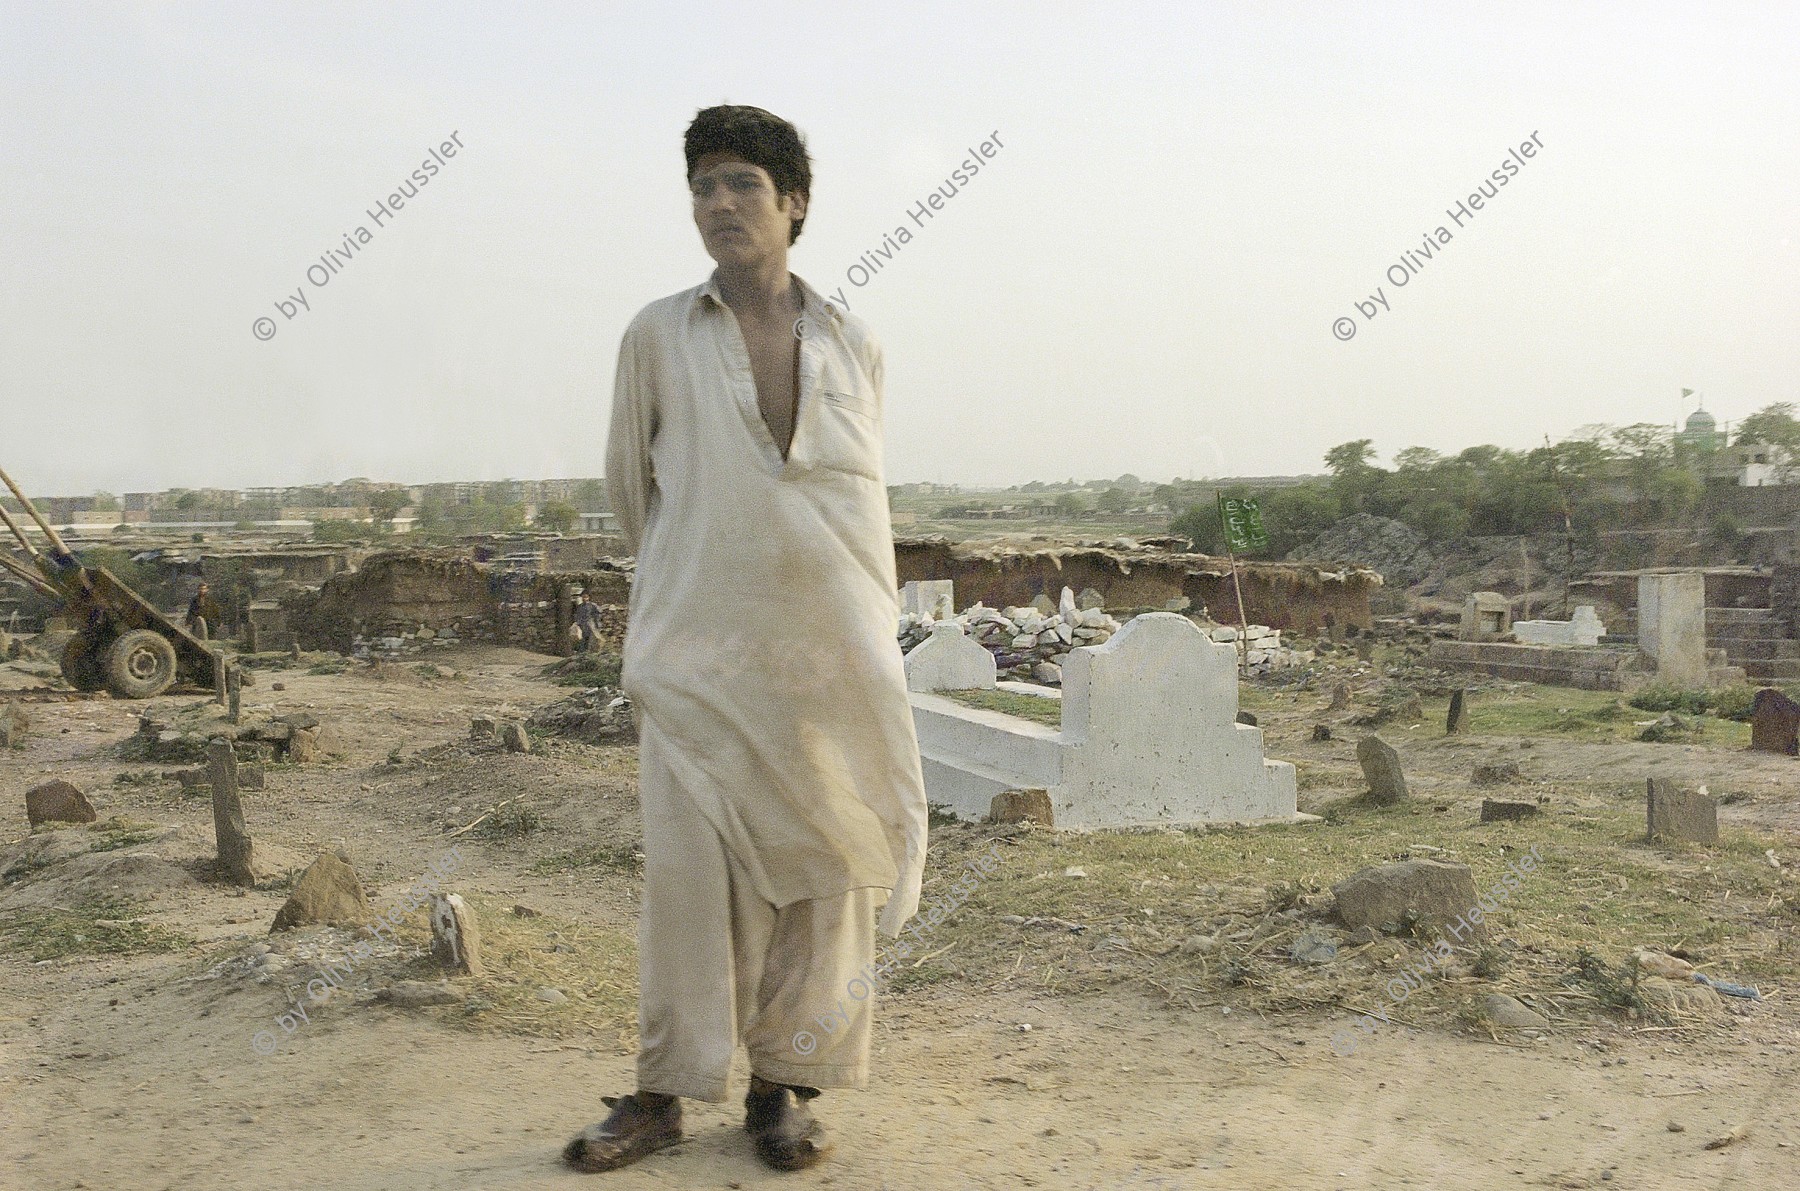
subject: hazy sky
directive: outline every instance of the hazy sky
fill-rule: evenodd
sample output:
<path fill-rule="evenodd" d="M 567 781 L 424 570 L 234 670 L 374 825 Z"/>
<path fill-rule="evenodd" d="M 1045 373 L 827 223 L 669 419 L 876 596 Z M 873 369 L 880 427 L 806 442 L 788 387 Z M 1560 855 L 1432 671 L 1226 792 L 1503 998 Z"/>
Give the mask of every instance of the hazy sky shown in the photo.
<path fill-rule="evenodd" d="M 697 108 L 722 101 L 763 105 L 800 126 L 816 161 L 813 205 L 792 268 L 869 319 L 886 347 L 889 482 L 1317 472 L 1328 446 L 1370 436 L 1385 460 L 1403 446 L 1532 445 L 1590 423 L 1672 422 L 1685 386 L 1724 420 L 1800 395 L 1800 5 L 1772 4 L 764 4 L 78 4 L 2 2 L 0 29 L 0 463 L 37 494 L 294 483 L 363 476 L 411 481 L 599 474 L 618 338 L 642 304 L 703 281 L 711 267 L 690 219 L 679 136 Z M 922 228 L 904 214 L 996 131 L 1003 150 Z M 465 147 L 384 225 L 365 214 L 454 132 Z M 1543 147 L 1460 227 L 1445 214 L 1535 134 Z M 902 224 L 915 236 L 862 288 L 845 282 L 848 266 Z M 320 287 L 305 272 L 360 226 L 371 234 Z M 1397 288 L 1387 271 L 1430 234 L 1434 253 Z M 311 304 L 289 320 L 274 304 L 299 289 Z"/>

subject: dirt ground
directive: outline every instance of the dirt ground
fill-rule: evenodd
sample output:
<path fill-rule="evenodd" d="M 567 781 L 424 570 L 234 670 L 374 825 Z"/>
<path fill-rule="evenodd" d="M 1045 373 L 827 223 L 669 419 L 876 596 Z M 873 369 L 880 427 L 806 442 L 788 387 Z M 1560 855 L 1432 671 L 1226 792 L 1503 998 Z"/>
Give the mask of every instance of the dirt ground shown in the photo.
<path fill-rule="evenodd" d="M 558 1148 L 632 1083 L 636 825 L 631 748 L 552 742 L 526 756 L 466 746 L 470 715 L 527 710 L 570 693 L 541 677 L 547 658 L 511 649 L 439 650 L 429 660 L 457 677 L 426 677 L 407 665 L 315 675 L 302 668 L 262 673 L 244 696 L 251 715 L 311 710 L 337 727 L 346 756 L 323 765 L 272 767 L 266 790 L 246 793 L 246 819 L 266 864 L 290 874 L 322 850 L 343 848 L 380 906 L 457 843 L 466 859 L 455 880 L 497 930 L 547 966 L 486 990 L 487 1016 L 377 1004 L 355 980 L 264 1056 L 252 1047 L 329 945 L 329 932 L 267 933 L 286 892 L 279 879 L 243 893 L 213 879 L 211 802 L 164 781 L 117 783 L 114 777 L 181 768 L 121 757 L 143 711 L 165 718 L 204 702 L 195 694 L 131 702 L 34 703 L 24 749 L 0 753 L 0 849 L 27 836 L 23 790 L 50 777 L 68 778 L 129 827 L 128 844 L 81 853 L 0 888 L 0 918 L 98 891 L 130 903 L 134 924 L 186 936 L 166 949 L 43 958 L 0 932 L 0 1189 L 173 1188 L 750 1188 L 780 1185 L 846 1188 L 1776 1188 L 1800 1186 L 1800 1016 L 1783 988 L 1713 1030 L 1691 1031 L 1615 1021 L 1556 1027 L 1533 1041 L 1394 1025 L 1340 1056 L 1331 1041 L 1344 1022 L 1321 1013 L 1262 1014 L 1230 1002 L 1178 1008 L 1134 988 L 1065 994 L 994 982 L 945 980 L 882 994 L 871 1089 L 826 1095 L 816 1106 L 838 1143 L 835 1158 L 810 1173 L 780 1176 L 759 1166 L 741 1129 L 741 1104 L 687 1104 L 687 1142 L 622 1173 L 582 1176 L 561 1169 Z M 1722 825 L 1751 824 L 1793 845 L 1797 837 L 1795 762 L 1699 746 L 1405 737 L 1400 747 L 1425 796 L 1481 753 L 1527 752 L 1538 776 L 1584 778 L 1645 761 L 1733 781 L 1756 794 L 1721 808 Z M 1266 714 L 1271 754 L 1329 770 L 1346 764 L 1346 741 L 1311 744 L 1303 715 Z M 509 797 L 534 809 L 535 831 L 449 833 Z M 516 903 L 542 912 L 514 937 L 505 909 Z M 537 980 L 570 990 L 566 1007 L 531 997 Z M 288 961 L 276 975 L 256 974 L 258 944 Z M 371 981 L 416 973 L 402 954 Z M 1743 1138 L 1716 1150 L 1704 1144 L 1737 1127 Z"/>

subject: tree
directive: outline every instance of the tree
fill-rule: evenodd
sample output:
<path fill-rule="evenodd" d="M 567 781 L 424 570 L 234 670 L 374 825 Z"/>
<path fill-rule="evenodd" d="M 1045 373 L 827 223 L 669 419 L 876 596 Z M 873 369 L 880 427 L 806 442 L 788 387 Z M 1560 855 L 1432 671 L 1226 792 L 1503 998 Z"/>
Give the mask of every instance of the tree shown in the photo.
<path fill-rule="evenodd" d="M 586 479 L 576 486 L 573 496 L 574 502 L 581 511 L 588 512 L 607 511 L 609 500 L 604 483 L 597 479 Z"/>
<path fill-rule="evenodd" d="M 1129 499 L 1125 491 L 1117 487 L 1111 487 L 1102 492 L 1097 499 L 1098 508 L 1103 512 L 1114 515 L 1123 514 L 1129 506 Z"/>
<path fill-rule="evenodd" d="M 580 511 L 573 505 L 567 502 L 551 501 L 539 507 L 536 522 L 539 527 L 565 534 L 569 533 L 580 518 Z"/>
<path fill-rule="evenodd" d="M 1078 491 L 1065 491 L 1056 498 L 1055 505 L 1058 513 L 1072 517 L 1084 514 L 1088 508 L 1087 501 Z"/>
<path fill-rule="evenodd" d="M 1800 421 L 1795 418 L 1795 405 L 1779 401 L 1746 417 L 1739 424 L 1737 439 L 1739 445 L 1761 444 L 1770 447 L 1768 462 L 1775 467 L 1782 481 L 1793 480 L 1796 470 L 1800 470 Z"/>
<path fill-rule="evenodd" d="M 405 489 L 386 489 L 376 492 L 369 501 L 372 517 L 384 527 L 391 527 L 392 522 L 398 514 L 411 505 L 410 496 Z"/>
<path fill-rule="evenodd" d="M 104 491 L 96 491 L 93 495 L 92 508 L 97 511 L 116 511 L 121 507 L 117 495 Z"/>
<path fill-rule="evenodd" d="M 1339 501 L 1340 513 L 1345 516 L 1364 511 L 1372 501 L 1386 472 L 1372 466 L 1369 462 L 1375 454 L 1370 438 L 1341 443 L 1325 452 L 1324 460 L 1332 476 L 1332 488 Z"/>

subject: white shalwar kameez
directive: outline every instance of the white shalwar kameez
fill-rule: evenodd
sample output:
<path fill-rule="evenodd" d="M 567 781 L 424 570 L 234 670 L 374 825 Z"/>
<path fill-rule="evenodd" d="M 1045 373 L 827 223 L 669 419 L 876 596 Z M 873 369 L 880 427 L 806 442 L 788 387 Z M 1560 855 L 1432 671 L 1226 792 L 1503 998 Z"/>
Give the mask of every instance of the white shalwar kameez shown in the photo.
<path fill-rule="evenodd" d="M 714 281 L 648 305 L 631 323 L 621 345 L 605 467 L 613 508 L 637 556 L 621 682 L 639 714 L 646 873 L 640 928 L 640 1089 L 721 1102 L 736 1040 L 741 1033 L 755 1074 L 776 1082 L 821 1087 L 866 1087 L 871 997 L 846 997 L 846 986 L 872 961 L 874 909 L 891 937 L 917 909 L 925 849 L 926 806 L 918 747 L 896 637 L 896 566 L 881 458 L 882 359 L 868 328 L 795 277 L 803 301 L 796 428 L 785 460 L 762 417 L 745 340 Z"/>

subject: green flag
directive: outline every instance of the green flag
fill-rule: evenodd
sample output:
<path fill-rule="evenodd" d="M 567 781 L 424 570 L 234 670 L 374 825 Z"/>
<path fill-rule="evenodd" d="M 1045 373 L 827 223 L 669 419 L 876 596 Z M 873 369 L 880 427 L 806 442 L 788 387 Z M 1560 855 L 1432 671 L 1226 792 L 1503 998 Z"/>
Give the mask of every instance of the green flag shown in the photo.
<path fill-rule="evenodd" d="M 1267 548 L 1270 540 L 1263 526 L 1258 501 L 1251 499 L 1227 498 L 1220 494 L 1218 498 L 1221 518 L 1225 531 L 1228 548 L 1235 553 Z"/>

